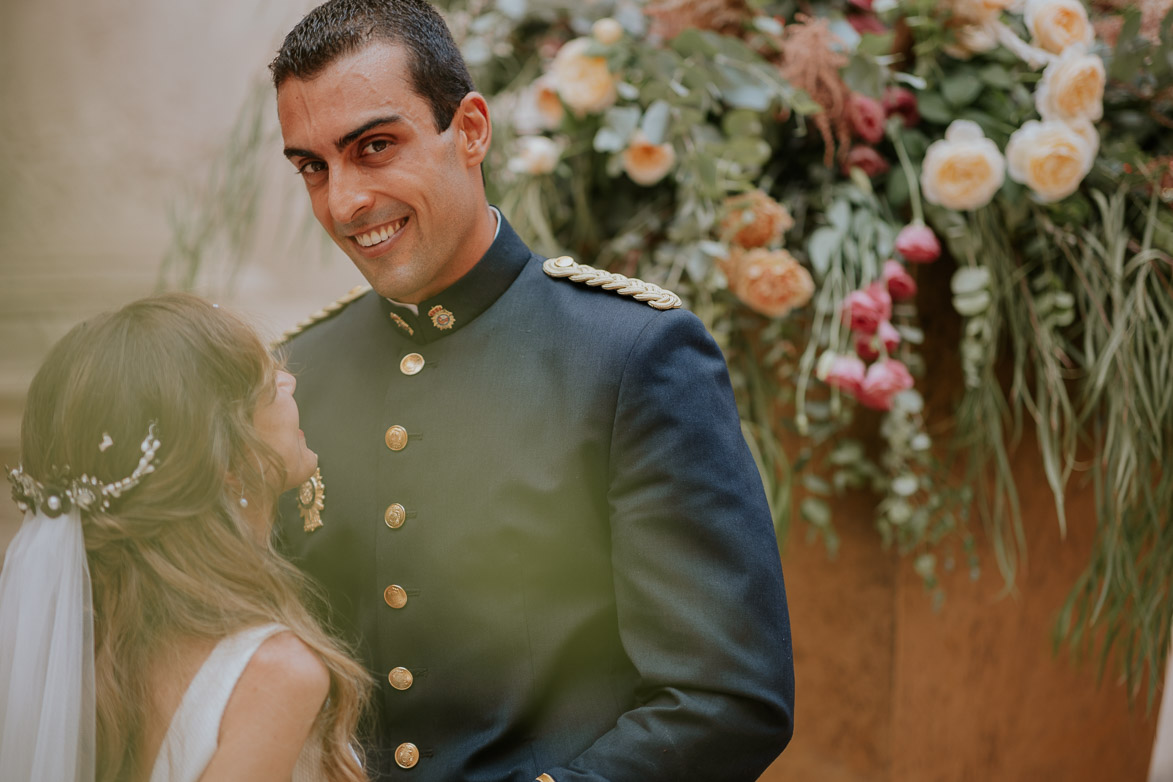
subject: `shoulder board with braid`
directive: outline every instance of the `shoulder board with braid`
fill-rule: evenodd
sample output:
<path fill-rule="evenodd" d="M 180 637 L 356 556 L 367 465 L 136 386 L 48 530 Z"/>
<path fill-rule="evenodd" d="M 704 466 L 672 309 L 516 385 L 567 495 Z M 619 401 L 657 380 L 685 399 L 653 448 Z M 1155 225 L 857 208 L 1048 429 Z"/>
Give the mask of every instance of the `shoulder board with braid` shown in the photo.
<path fill-rule="evenodd" d="M 353 288 L 345 295 L 303 319 L 291 328 L 282 333 L 271 345 L 275 348 L 281 346 L 290 339 L 314 325 L 329 319 L 339 313 L 348 305 L 359 298 L 372 288 L 368 285 L 360 285 Z"/>
<path fill-rule="evenodd" d="M 682 307 L 682 301 L 678 295 L 657 285 L 623 275 L 594 268 L 588 265 L 578 263 L 568 256 L 548 259 L 543 263 L 543 271 L 548 275 L 555 278 L 565 278 L 594 287 L 600 287 L 644 302 L 657 310 L 667 310 Z"/>

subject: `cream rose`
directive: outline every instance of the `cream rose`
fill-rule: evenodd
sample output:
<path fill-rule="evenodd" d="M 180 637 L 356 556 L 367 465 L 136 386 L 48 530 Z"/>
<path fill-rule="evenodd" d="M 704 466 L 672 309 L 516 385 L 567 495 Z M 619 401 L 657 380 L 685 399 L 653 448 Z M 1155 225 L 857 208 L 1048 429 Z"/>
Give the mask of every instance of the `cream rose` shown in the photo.
<path fill-rule="evenodd" d="M 976 209 L 989 203 L 1004 181 L 1006 162 L 994 142 L 985 137 L 979 125 L 969 120 L 956 120 L 946 129 L 945 138 L 930 145 L 924 157 L 921 176 L 921 185 L 924 196 L 929 202 L 957 210 L 969 210 Z"/>
<path fill-rule="evenodd" d="M 622 25 L 614 19 L 609 17 L 605 17 L 596 21 L 592 26 L 592 35 L 596 40 L 605 45 L 612 45 L 622 39 L 624 32 Z"/>
<path fill-rule="evenodd" d="M 1085 8 L 1079 0 L 1027 0 L 1024 12 L 1024 21 L 1034 40 L 1034 45 L 1054 54 L 1059 54 L 1072 44 L 1083 44 L 1090 47 L 1094 40 L 1094 31 Z"/>
<path fill-rule="evenodd" d="M 673 146 L 669 143 L 651 144 L 641 130 L 637 130 L 622 155 L 623 169 L 635 183 L 645 186 L 651 186 L 660 181 L 675 165 L 676 155 Z"/>
<path fill-rule="evenodd" d="M 943 47 L 945 52 L 951 56 L 958 59 L 967 60 L 975 54 L 993 50 L 998 44 L 997 29 L 993 21 L 983 21 L 958 26 L 954 28 L 954 39 L 952 43 Z"/>
<path fill-rule="evenodd" d="M 578 38 L 568 42 L 558 51 L 551 65 L 551 75 L 558 94 L 577 116 L 600 112 L 614 104 L 617 98 L 615 79 L 608 69 L 605 57 L 589 56 L 585 53 L 592 43 L 591 38 Z"/>
<path fill-rule="evenodd" d="M 518 103 L 513 115 L 514 125 L 518 132 L 524 134 L 535 134 L 545 130 L 552 130 L 560 126 L 564 115 L 564 108 L 552 78 L 548 74 L 540 77 L 521 93 Z"/>
<path fill-rule="evenodd" d="M 968 23 L 983 23 L 997 19 L 1002 13 L 1015 4 L 1016 0 L 950 0 L 942 4 L 948 8 L 954 19 Z"/>
<path fill-rule="evenodd" d="M 1106 79 L 1105 67 L 1100 57 L 1086 53 L 1082 46 L 1074 45 L 1064 50 L 1062 54 L 1046 68 L 1035 94 L 1036 108 L 1044 120 L 1068 120 L 1083 119 L 1097 121 L 1103 116 L 1103 97 Z"/>
<path fill-rule="evenodd" d="M 785 250 L 767 250 L 762 247 L 744 251 L 734 250 L 723 266 L 732 292 L 750 308 L 768 317 L 781 317 L 794 308 L 806 305 L 812 297 L 815 287 L 814 282 L 809 272 Z"/>
<path fill-rule="evenodd" d="M 554 169 L 559 159 L 561 151 L 559 145 L 552 140 L 544 136 L 524 136 L 517 139 L 517 154 L 509 160 L 508 167 L 511 171 L 532 175 L 539 175 L 551 173 Z"/>
<path fill-rule="evenodd" d="M 1015 181 L 1025 184 L 1044 202 L 1052 202 L 1064 198 L 1074 192 L 1092 167 L 1098 147 L 1098 137 L 1089 120 L 1080 120 L 1070 123 L 1055 121 L 1032 121 L 1027 122 L 1011 135 L 1006 150 L 1009 176 Z"/>

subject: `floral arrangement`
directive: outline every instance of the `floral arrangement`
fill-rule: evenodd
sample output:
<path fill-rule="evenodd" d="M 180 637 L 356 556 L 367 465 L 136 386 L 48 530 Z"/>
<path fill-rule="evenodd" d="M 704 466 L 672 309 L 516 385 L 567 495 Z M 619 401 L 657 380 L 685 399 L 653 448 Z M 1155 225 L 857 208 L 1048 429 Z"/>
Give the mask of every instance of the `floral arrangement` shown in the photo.
<path fill-rule="evenodd" d="M 1147 675 L 1150 699 L 1163 671 L 1173 617 L 1173 472 L 1163 469 L 1173 435 L 1173 0 L 842 0 L 838 2 L 746 0 L 451 0 L 440 3 L 493 113 L 495 137 L 488 165 L 490 197 L 537 250 L 649 280 L 675 291 L 706 324 L 726 353 L 748 443 L 757 459 L 781 534 L 796 507 L 808 533 L 834 551 L 838 541 L 830 499 L 849 490 L 871 490 L 881 541 L 905 554 L 938 602 L 940 570 L 963 566 L 978 575 L 971 511 L 981 516 L 1007 586 L 1012 586 L 1025 539 L 1010 455 L 1029 421 L 1063 528 L 1065 492 L 1072 481 L 1094 484 L 1098 529 L 1094 552 L 1057 622 L 1056 633 L 1076 647 L 1116 653 L 1134 693 Z M 261 192 L 256 161 L 271 151 L 261 120 L 271 99 L 263 87 L 249 104 L 196 205 L 178 209 L 162 285 L 191 285 L 206 259 L 247 248 Z"/>
<path fill-rule="evenodd" d="M 1161 668 L 1169 639 L 1173 545 L 1166 531 L 1173 482 L 1161 468 L 1173 429 L 1173 135 L 1173 32 L 1168 0 L 1136 4 L 1103 0 L 1090 9 L 1080 0 L 851 0 L 841 3 L 773 3 L 762 0 L 635 0 L 449 2 L 449 19 L 495 115 L 493 198 L 539 249 L 646 279 L 678 292 L 726 350 L 747 436 L 768 487 L 778 524 L 786 525 L 793 497 L 809 531 L 834 550 L 837 539 L 829 498 L 852 488 L 872 489 L 881 539 L 905 553 L 938 600 L 937 570 L 963 561 L 977 574 L 969 508 L 977 507 L 993 537 L 998 567 L 1010 584 L 1022 553 L 1022 523 L 1008 457 L 1025 417 L 1032 419 L 1061 525 L 1065 523 L 1064 492 L 1075 473 L 1089 473 L 1097 486 L 1100 541 L 1059 622 L 1058 632 L 1078 644 L 1117 644 L 1128 680 L 1137 687 L 1147 666 Z M 948 316 L 960 334 L 928 362 L 933 343 L 922 322 Z M 932 387 L 947 361 L 959 382 L 945 399 Z"/>

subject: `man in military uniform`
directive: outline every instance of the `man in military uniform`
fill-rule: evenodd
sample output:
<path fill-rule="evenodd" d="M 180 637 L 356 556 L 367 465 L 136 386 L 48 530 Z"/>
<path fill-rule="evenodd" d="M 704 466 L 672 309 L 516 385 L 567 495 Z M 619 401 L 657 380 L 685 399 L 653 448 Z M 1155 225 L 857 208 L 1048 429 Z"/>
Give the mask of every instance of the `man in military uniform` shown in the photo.
<path fill-rule="evenodd" d="M 477 782 L 752 780 L 778 755 L 792 734 L 793 678 L 788 618 L 777 546 L 759 477 L 742 436 L 722 354 L 699 322 L 668 291 L 563 259 L 544 260 L 530 251 L 486 198 L 480 168 L 492 138 L 489 115 L 442 20 L 424 0 L 333 0 L 314 10 L 289 34 L 272 66 L 286 155 L 303 177 L 317 219 L 372 285 L 314 318 L 286 345 L 308 442 L 318 451 L 325 486 L 324 511 L 282 509 L 281 545 L 324 586 L 335 621 L 379 678 L 368 764 L 377 779 Z"/>

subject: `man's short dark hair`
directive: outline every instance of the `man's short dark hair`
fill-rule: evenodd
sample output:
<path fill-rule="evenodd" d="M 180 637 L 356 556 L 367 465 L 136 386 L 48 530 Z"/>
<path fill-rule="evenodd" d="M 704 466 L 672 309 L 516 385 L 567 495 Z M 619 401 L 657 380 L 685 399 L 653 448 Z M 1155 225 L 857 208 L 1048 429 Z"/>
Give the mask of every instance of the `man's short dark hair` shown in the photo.
<path fill-rule="evenodd" d="M 449 126 L 461 100 L 474 89 L 467 67 L 443 19 L 431 4 L 423 0 L 329 0 L 308 13 L 286 37 L 270 67 L 275 88 L 289 78 L 312 79 L 341 57 L 356 52 L 376 40 L 403 46 L 408 54 L 412 90 L 430 104 L 437 131 L 441 132 Z"/>

